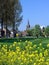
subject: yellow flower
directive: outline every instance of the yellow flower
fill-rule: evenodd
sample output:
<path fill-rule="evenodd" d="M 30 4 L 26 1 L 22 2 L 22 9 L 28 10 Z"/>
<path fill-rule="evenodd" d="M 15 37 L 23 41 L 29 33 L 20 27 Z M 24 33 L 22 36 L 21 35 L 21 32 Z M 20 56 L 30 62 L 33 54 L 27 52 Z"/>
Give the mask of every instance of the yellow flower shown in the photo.
<path fill-rule="evenodd" d="M 38 44 L 41 46 L 42 44 L 43 43 Z"/>
<path fill-rule="evenodd" d="M 44 63 L 47 65 L 49 65 L 49 63 L 47 62 Z"/>
<path fill-rule="evenodd" d="M 12 45 L 15 46 L 15 44 Z"/>
<path fill-rule="evenodd" d="M 17 42 L 14 42 L 15 45 Z"/>
<path fill-rule="evenodd" d="M 31 58 L 35 56 L 36 55 L 32 54 L 28 56 Z"/>
<path fill-rule="evenodd" d="M 30 45 L 29 49 L 31 50 L 32 48 Z"/>
<path fill-rule="evenodd" d="M 12 48 L 12 46 L 11 44 L 9 48 Z"/>
<path fill-rule="evenodd" d="M 34 45 L 33 48 L 36 48 L 37 45 Z"/>
<path fill-rule="evenodd" d="M 27 43 L 29 41 L 26 40 L 25 42 Z"/>
<path fill-rule="evenodd" d="M 16 49 L 20 49 L 19 45 L 18 47 L 17 45 Z"/>
<path fill-rule="evenodd" d="M 30 59 L 30 63 L 31 62 L 34 60 Z"/>
<path fill-rule="evenodd" d="M 13 62 L 13 59 L 11 59 L 11 62 Z"/>
<path fill-rule="evenodd" d="M 47 47 L 49 47 L 49 44 L 47 44 Z"/>
<path fill-rule="evenodd" d="M 44 56 L 47 56 L 48 55 L 48 51 L 47 48 L 44 52 Z"/>
<path fill-rule="evenodd" d="M 19 60 L 22 58 L 18 57 L 18 61 Z"/>
<path fill-rule="evenodd" d="M 45 48 L 41 45 L 43 43 L 38 44 L 40 45 L 34 44 L 33 46 L 32 42 L 26 40 L 22 46 L 22 42 L 14 42 L 14 43 L 9 45 L 9 48 L 7 44 L 5 45 L 6 44 L 2 45 L 4 46 L 0 45 L 0 65 L 2 64 L 3 65 L 2 62 L 3 60 L 3 62 L 6 61 L 5 65 L 7 62 L 8 62 L 9 65 L 15 65 L 13 64 L 22 65 L 29 65 L 27 64 L 34 65 L 49 65 L 49 44 L 47 44 L 48 49 L 47 47 L 47 49 Z M 27 43 L 26 44 L 26 42 L 27 42 Z M 14 46 L 14 47 L 13 48 L 13 46 Z M 8 49 L 8 50 L 7 51 L 7 49 Z M 7 60 L 8 60 L 9 61 L 7 61 Z M 18 63 L 17 64 L 17 62 L 18 62 Z"/>
<path fill-rule="evenodd" d="M 36 63 L 33 64 L 36 65 Z"/>
<path fill-rule="evenodd" d="M 40 52 L 39 57 L 42 57 L 44 55 L 41 53 Z"/>
<path fill-rule="evenodd" d="M 37 50 L 34 52 L 37 53 L 39 51 Z"/>
<path fill-rule="evenodd" d="M 18 35 L 20 34 L 16 34 L 16 37 L 20 36 Z"/>
<path fill-rule="evenodd" d="M 23 65 L 22 61 L 20 65 Z"/>

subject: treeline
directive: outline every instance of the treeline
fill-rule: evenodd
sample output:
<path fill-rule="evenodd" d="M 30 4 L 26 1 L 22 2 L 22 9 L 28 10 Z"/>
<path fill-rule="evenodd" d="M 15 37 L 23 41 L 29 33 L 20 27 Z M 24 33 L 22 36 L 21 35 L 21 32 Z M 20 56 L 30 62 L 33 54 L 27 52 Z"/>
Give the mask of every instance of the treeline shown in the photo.
<path fill-rule="evenodd" d="M 40 25 L 36 25 L 31 29 L 29 29 L 27 30 L 28 36 L 38 37 L 36 38 L 41 37 L 49 37 L 49 25 L 45 27 L 42 27 L 41 29 Z"/>
<path fill-rule="evenodd" d="M 6 37 L 8 36 L 7 32 L 8 34 L 8 29 L 11 28 L 12 28 L 13 33 L 14 34 L 16 28 L 17 31 L 19 24 L 20 26 L 20 24 L 22 20 L 22 13 L 21 15 L 22 11 L 22 7 L 20 1 L 21 0 L 0 0 L 0 22 L 1 26 L 0 24 L 1 28 L 1 33 L 4 33 L 2 32 L 4 27 L 6 30 Z M 13 35 L 13 36 L 14 36 L 15 35 Z"/>

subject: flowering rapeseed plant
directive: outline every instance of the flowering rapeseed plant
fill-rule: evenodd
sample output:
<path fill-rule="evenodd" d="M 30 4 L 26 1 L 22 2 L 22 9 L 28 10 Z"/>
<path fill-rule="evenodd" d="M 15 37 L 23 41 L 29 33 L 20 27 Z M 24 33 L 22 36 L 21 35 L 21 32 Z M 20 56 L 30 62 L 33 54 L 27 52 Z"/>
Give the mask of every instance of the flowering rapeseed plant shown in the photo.
<path fill-rule="evenodd" d="M 49 44 L 47 44 L 47 47 L 49 47 Z"/>
<path fill-rule="evenodd" d="M 21 42 L 15 42 L 8 47 L 8 45 L 6 44 L 2 46 L 0 43 L 0 65 L 49 65 L 49 44 L 45 45 L 47 47 L 45 48 L 44 48 L 42 43 L 39 43 L 39 45 L 35 44 L 34 44 L 31 42 L 26 40 L 23 44 L 21 40 Z"/>

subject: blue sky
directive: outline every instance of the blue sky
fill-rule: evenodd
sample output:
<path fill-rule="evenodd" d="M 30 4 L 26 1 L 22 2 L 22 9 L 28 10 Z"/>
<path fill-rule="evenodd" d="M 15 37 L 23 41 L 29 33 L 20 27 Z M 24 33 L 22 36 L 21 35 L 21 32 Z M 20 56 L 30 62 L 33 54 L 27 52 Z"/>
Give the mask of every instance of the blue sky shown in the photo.
<path fill-rule="evenodd" d="M 20 30 L 25 30 L 26 28 L 27 22 L 28 24 L 28 19 L 29 19 L 31 27 L 32 27 L 37 24 L 39 24 L 41 26 L 45 26 L 49 25 L 49 0 L 20 0 L 21 2 L 22 7 L 23 11 L 22 13 L 23 17 L 22 23 L 20 24 L 19 29 Z"/>

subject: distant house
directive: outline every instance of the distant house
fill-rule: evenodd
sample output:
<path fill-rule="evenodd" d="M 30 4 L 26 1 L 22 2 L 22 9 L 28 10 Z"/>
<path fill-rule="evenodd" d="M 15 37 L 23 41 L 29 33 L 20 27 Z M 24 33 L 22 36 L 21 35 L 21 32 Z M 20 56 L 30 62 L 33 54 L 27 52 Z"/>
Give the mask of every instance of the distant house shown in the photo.
<path fill-rule="evenodd" d="M 20 32 L 22 33 L 22 36 L 27 36 L 28 35 L 27 31 Z"/>

